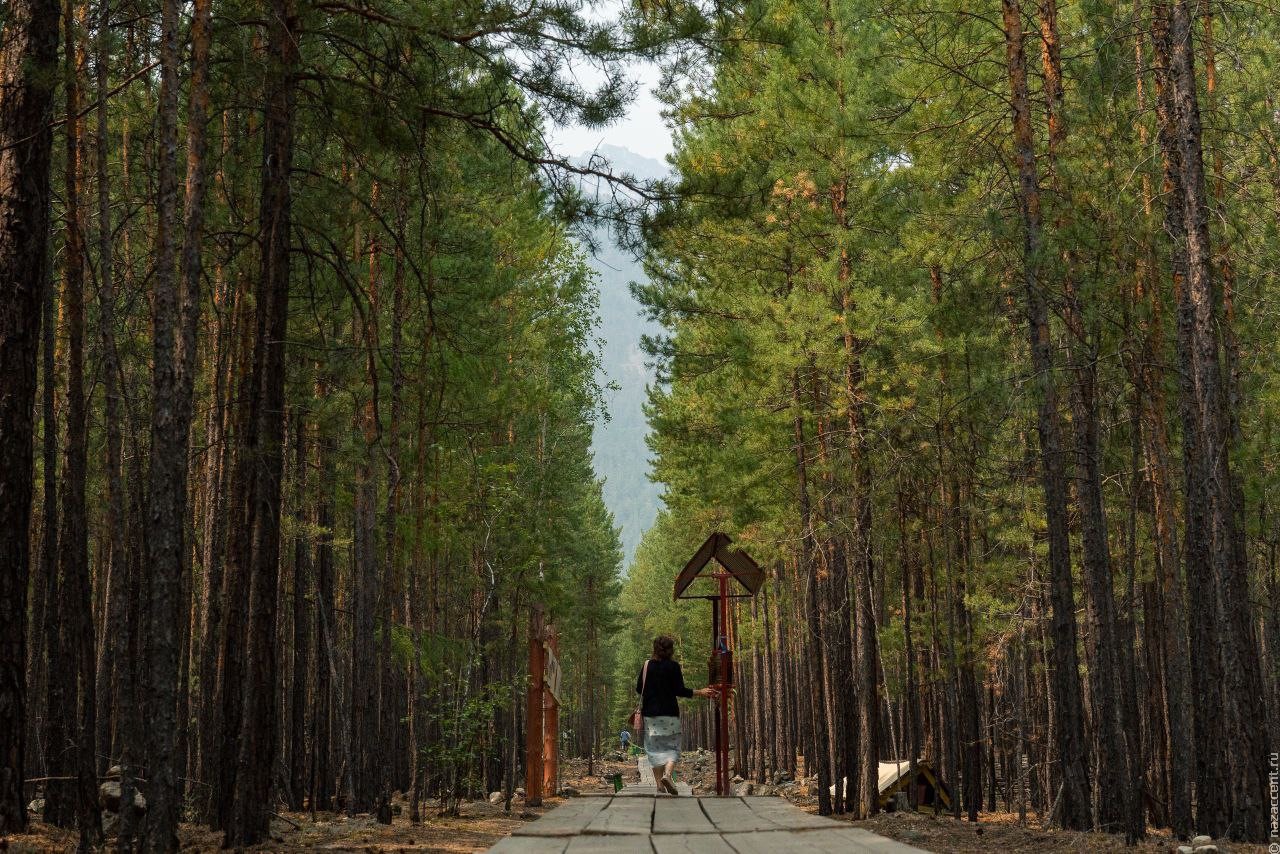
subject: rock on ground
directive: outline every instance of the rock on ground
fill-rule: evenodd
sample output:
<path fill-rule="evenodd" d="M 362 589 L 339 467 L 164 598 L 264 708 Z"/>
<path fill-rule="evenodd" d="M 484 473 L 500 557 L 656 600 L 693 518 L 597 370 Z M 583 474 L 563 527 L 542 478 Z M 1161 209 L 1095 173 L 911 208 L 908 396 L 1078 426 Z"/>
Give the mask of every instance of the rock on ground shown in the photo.
<path fill-rule="evenodd" d="M 100 785 L 99 792 L 99 800 L 102 808 L 114 813 L 119 813 L 121 806 L 121 783 L 117 780 L 108 780 Z M 144 796 L 141 792 L 135 791 L 133 801 L 133 807 L 136 813 L 140 815 L 146 812 L 147 804 Z"/>

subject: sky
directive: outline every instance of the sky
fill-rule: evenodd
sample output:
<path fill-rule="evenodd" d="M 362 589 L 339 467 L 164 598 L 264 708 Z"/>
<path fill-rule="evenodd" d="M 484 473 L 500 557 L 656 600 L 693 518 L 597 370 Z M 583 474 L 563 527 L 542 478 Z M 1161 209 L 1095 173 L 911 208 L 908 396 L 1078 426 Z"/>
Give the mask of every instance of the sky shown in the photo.
<path fill-rule="evenodd" d="M 654 63 L 631 63 L 630 73 L 638 85 L 635 99 L 629 104 L 626 115 L 612 125 L 601 128 L 590 129 L 577 125 L 558 126 L 552 129 L 550 136 L 553 147 L 560 154 L 573 157 L 593 151 L 600 143 L 611 144 L 661 162 L 672 150 L 671 133 L 661 115 L 662 105 L 653 94 L 659 80 L 660 72 Z M 595 72 L 579 73 L 579 80 L 585 85 L 597 84 L 601 79 Z"/>
<path fill-rule="evenodd" d="M 641 335 L 658 331 L 642 317 L 641 308 L 629 291 L 628 282 L 643 278 L 643 271 L 635 260 L 608 244 L 588 261 L 599 275 L 601 324 L 597 332 L 606 339 L 601 356 L 602 381 L 618 384 L 605 397 L 612 419 L 596 423 L 593 447 L 595 469 L 604 482 L 604 499 L 621 531 L 627 565 L 644 531 L 651 526 L 661 504 L 660 486 L 649 481 L 645 437 L 648 431 L 642 406 L 652 374 L 646 365 L 640 345 Z M 621 149 L 657 162 L 649 165 L 624 156 L 620 167 L 645 178 L 665 171 L 665 157 L 673 151 L 671 131 L 662 117 L 662 105 L 655 95 L 661 72 L 654 62 L 630 62 L 625 71 L 636 88 L 623 116 L 608 126 L 589 129 L 580 125 L 552 125 L 547 136 L 555 154 L 575 159 L 601 148 Z M 617 17 L 625 0 L 587 0 L 583 13 L 589 18 L 601 22 Z M 587 89 L 598 87 L 605 79 L 598 69 L 585 65 L 571 70 L 578 84 Z M 605 151 L 607 157 L 621 156 L 616 151 Z"/>

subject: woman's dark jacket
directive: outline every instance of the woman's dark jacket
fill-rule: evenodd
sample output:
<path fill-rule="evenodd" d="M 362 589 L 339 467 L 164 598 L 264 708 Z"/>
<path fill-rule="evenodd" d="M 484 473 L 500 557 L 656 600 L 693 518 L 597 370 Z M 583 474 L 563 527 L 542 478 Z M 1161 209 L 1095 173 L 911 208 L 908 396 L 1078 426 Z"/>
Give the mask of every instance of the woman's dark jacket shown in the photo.
<path fill-rule="evenodd" d="M 652 659 L 647 662 L 648 668 L 647 679 L 645 678 L 643 664 L 636 680 L 636 694 L 642 694 L 642 714 L 646 717 L 679 716 L 677 697 L 691 698 L 694 692 L 684 684 L 681 667 L 677 661 Z M 642 681 L 645 687 L 642 692 Z"/>

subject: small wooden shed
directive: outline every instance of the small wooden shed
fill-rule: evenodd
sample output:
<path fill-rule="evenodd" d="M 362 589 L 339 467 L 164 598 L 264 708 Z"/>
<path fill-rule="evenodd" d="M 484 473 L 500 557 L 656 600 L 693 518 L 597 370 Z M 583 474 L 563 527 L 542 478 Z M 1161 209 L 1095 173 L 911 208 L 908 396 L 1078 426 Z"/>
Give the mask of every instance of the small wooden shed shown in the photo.
<path fill-rule="evenodd" d="M 898 793 L 905 793 L 919 810 L 948 811 L 952 808 L 952 796 L 948 786 L 939 777 L 928 760 L 918 760 L 913 770 L 908 760 L 898 760 L 879 763 L 878 784 L 880 809 L 892 812 L 896 807 Z"/>

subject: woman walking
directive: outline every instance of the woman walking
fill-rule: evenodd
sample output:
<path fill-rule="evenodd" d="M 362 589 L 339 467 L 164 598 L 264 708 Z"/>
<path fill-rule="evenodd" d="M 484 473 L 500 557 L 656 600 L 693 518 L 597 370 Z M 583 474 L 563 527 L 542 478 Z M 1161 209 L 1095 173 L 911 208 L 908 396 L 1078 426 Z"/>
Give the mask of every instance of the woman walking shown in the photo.
<path fill-rule="evenodd" d="M 680 664 L 673 659 L 674 639 L 664 635 L 654 638 L 652 657 L 644 663 L 636 680 L 636 691 L 641 697 L 640 711 L 643 716 L 645 737 L 644 747 L 657 784 L 660 789 L 674 795 L 678 793 L 670 775 L 680 758 L 682 733 L 677 698 L 714 697 L 717 692 L 712 688 L 704 688 L 694 691 L 685 686 Z"/>

